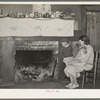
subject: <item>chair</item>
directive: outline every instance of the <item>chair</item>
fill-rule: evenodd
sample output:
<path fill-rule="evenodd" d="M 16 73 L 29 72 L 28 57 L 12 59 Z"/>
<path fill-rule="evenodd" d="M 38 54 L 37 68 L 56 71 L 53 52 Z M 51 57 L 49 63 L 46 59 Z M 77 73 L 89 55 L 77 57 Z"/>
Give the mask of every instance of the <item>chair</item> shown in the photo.
<path fill-rule="evenodd" d="M 96 83 L 97 70 L 98 62 L 98 58 L 99 52 L 97 51 L 95 52 L 94 53 L 94 64 L 93 62 L 94 66 L 93 69 L 88 71 L 84 70 L 83 72 L 82 79 L 82 88 L 84 88 L 85 84 L 88 83 L 93 83 L 94 88 Z"/>

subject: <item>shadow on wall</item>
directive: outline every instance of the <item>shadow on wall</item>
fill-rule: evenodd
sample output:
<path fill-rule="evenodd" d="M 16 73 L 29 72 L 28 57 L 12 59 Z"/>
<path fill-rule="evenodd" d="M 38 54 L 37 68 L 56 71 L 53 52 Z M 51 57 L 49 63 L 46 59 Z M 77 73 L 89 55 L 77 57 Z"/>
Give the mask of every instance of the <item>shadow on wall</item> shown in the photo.
<path fill-rule="evenodd" d="M 79 49 L 78 41 L 73 41 L 75 42 L 72 42 L 73 53 L 73 57 L 76 57 L 77 53 L 78 53 Z"/>

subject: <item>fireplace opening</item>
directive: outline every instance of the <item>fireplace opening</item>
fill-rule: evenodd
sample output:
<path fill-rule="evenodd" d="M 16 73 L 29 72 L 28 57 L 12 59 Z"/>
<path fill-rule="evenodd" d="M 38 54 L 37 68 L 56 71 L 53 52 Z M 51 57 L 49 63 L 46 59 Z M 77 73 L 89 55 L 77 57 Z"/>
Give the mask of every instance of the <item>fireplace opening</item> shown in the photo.
<path fill-rule="evenodd" d="M 55 62 L 55 58 L 53 54 L 53 50 L 35 50 L 37 51 L 33 50 L 16 50 L 15 59 L 15 82 L 26 82 L 39 81 L 47 79 L 51 78 L 49 77 L 52 76 L 52 71 L 53 73 Z"/>
<path fill-rule="evenodd" d="M 43 65 L 45 67 L 46 66 L 45 63 L 46 65 L 48 61 L 50 61 L 53 55 L 52 54 L 52 50 L 43 50 L 39 51 L 25 50 L 26 51 L 22 50 L 16 50 L 15 61 L 16 59 L 16 64 L 19 65 L 27 66 L 32 65 L 37 65 L 35 66 L 39 65 Z"/>

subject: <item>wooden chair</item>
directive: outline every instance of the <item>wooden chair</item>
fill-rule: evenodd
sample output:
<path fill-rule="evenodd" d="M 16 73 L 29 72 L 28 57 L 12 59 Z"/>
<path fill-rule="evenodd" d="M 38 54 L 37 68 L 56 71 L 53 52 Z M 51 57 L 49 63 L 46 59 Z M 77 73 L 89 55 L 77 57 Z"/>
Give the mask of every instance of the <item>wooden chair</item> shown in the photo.
<path fill-rule="evenodd" d="M 88 71 L 84 70 L 83 72 L 82 79 L 82 88 L 84 88 L 84 85 L 87 83 L 91 83 L 92 81 L 94 88 L 96 83 L 97 70 L 98 62 L 98 58 L 99 52 L 97 50 L 94 54 L 94 65 L 93 69 Z"/>

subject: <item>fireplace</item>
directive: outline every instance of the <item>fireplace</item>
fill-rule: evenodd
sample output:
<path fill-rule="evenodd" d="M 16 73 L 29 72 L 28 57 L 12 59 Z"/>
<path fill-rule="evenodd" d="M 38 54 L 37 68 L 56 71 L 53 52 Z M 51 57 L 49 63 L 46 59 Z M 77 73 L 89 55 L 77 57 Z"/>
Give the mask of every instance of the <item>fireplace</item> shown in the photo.
<path fill-rule="evenodd" d="M 57 77 L 57 57 L 54 56 L 58 53 L 58 42 L 56 41 L 33 41 L 29 42 L 28 40 L 28 42 L 24 41 L 25 42 L 20 42 L 15 45 L 15 82 L 30 82 L 46 80 L 50 79 L 54 77 Z"/>
<path fill-rule="evenodd" d="M 50 62 L 51 59 L 53 55 L 52 52 L 54 51 L 50 50 L 35 50 L 37 51 L 31 50 L 16 50 L 15 61 L 16 61 L 16 65 L 27 66 L 31 65 L 35 66 L 39 65 L 40 66 L 45 66 L 43 67 L 47 66 L 47 63 Z"/>

